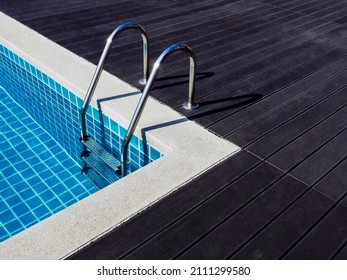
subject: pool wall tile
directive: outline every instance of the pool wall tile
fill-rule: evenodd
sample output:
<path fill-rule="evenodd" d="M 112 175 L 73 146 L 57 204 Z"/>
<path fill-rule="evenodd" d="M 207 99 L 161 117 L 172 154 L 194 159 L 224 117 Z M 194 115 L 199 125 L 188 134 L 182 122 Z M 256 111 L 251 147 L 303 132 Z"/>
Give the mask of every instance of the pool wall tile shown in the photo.
<path fill-rule="evenodd" d="M 97 191 L 97 188 L 80 173 L 80 168 L 76 164 L 81 162 L 80 155 L 82 145 L 79 141 L 80 136 L 79 121 L 79 110 L 83 103 L 82 99 L 47 75 L 7 48 L 0 44 L 0 94 L 2 86 L 23 109 L 9 102 L 4 106 L 4 95 L 0 103 L 1 118 L 6 118 L 6 125 L 2 128 L 7 136 L 7 140 L 0 135 L 0 164 L 6 167 L 0 173 L 0 237 L 0 242 L 28 227 L 33 225 L 85 197 Z M 116 157 L 120 157 L 121 144 L 127 130 L 94 107 L 88 106 L 86 119 L 88 134 L 92 136 L 97 143 L 103 146 Z M 130 142 L 128 154 L 129 164 L 129 172 L 132 172 L 164 155 L 134 135 Z M 9 114 L 8 110 L 16 110 L 15 114 Z M 12 132 L 10 127 L 16 127 L 16 133 Z M 50 166 L 51 170 L 44 170 L 46 166 Z M 65 151 L 73 158 L 66 156 Z M 47 154 L 42 151 L 51 151 Z"/>
<path fill-rule="evenodd" d="M 79 137 L 79 130 L 78 119 L 79 109 L 83 102 L 83 100 L 26 61 L 24 68 L 20 62 L 21 58 L 2 45 L 0 49 L 2 64 L 11 70 L 4 74 L 0 81 L 16 100 L 18 102 L 28 110 L 31 115 L 35 111 L 41 111 L 46 109 L 45 114 L 36 113 L 33 117 L 50 133 L 56 136 L 59 143 L 63 144 L 63 146 L 76 161 L 80 161 L 77 140 Z M 88 122 L 88 130 L 89 134 L 96 138 L 97 142 L 102 144 L 102 131 L 107 132 L 107 128 L 112 132 L 111 139 L 115 134 L 117 145 L 113 146 L 113 140 L 109 141 L 109 145 L 104 148 L 109 148 L 114 155 L 119 155 L 119 138 L 124 139 L 126 129 L 102 114 L 102 122 L 100 119 L 100 111 L 94 107 L 87 110 L 88 115 L 93 116 L 93 122 Z M 128 153 L 130 164 L 138 165 L 139 158 L 149 158 L 149 162 L 158 159 L 162 154 L 157 151 L 151 146 L 151 150 L 154 156 L 148 154 L 149 149 L 143 149 L 144 146 L 141 139 L 133 136 L 129 144 L 139 150 L 139 156 L 135 153 Z M 30 94 L 28 85 L 32 84 L 32 80 L 36 80 L 38 95 Z M 16 92 L 17 90 L 27 92 L 26 96 L 32 96 L 33 100 L 29 101 L 28 98 L 19 96 Z M 63 99 L 71 101 L 63 107 L 56 106 L 56 104 L 64 104 Z M 55 114 L 51 113 L 53 107 Z M 65 130 L 70 127 L 70 131 Z"/>

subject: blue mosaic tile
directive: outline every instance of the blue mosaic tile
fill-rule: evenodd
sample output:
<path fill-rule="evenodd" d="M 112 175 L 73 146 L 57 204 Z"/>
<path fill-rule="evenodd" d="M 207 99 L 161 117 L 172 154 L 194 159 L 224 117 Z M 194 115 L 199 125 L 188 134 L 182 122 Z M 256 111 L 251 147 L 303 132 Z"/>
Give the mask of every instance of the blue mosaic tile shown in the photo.
<path fill-rule="evenodd" d="M 6 200 L 8 198 L 16 194 L 16 192 L 10 187 L 8 187 L 0 191 L 0 196 L 1 194 L 2 198 Z"/>
<path fill-rule="evenodd" d="M 74 198 L 73 194 L 69 191 L 66 191 L 59 196 L 59 197 L 61 201 L 65 204 L 68 203 L 68 202 L 73 200 Z"/>
<path fill-rule="evenodd" d="M 57 198 L 56 197 L 52 199 L 46 202 L 46 206 L 52 211 L 54 211 L 54 210 L 59 208 L 63 206 L 62 202 Z M 54 193 L 53 196 L 54 197 Z M 88 195 L 87 193 L 86 195 Z"/>
<path fill-rule="evenodd" d="M 8 205 L 8 206 L 12 208 L 13 207 L 23 202 L 22 198 L 16 194 L 12 196 L 7 199 L 6 202 Z M 2 206 L 0 202 L 0 209 L 5 209 L 5 206 L 6 208 L 4 201 Z"/>
<path fill-rule="evenodd" d="M 49 214 L 51 213 L 47 206 L 43 205 L 40 205 L 40 206 L 32 210 L 32 211 L 39 220 L 40 218 L 40 220 L 44 218 Z"/>
<path fill-rule="evenodd" d="M 9 234 L 4 227 L 0 224 L 0 242 L 4 241 L 5 240 L 11 236 Z"/>
<path fill-rule="evenodd" d="M 20 203 L 22 204 L 19 204 L 13 207 L 11 207 L 11 209 L 16 216 L 18 217 L 23 215 L 29 212 L 30 212 L 30 208 L 28 206 L 27 207 L 25 203 Z"/>
<path fill-rule="evenodd" d="M 29 117 L 15 120 L 19 116 L 14 112 L 19 112 L 22 110 L 4 91 L 0 91 L 0 104 L 9 111 L 13 110 L 13 114 L 1 114 L 2 121 L 2 128 L 12 129 L 11 138 L 4 143 L 1 143 L 0 157 L 6 165 L 2 171 L 0 179 L 5 182 L 1 186 L 0 192 L 2 201 L 1 206 L 0 221 L 2 226 L 0 234 L 0 240 L 2 241 L 45 218 L 64 208 L 58 197 L 50 188 L 56 184 L 67 182 L 74 176 L 72 173 L 79 169 L 76 164 L 62 148 L 56 155 L 52 154 L 50 149 L 55 143 L 51 136 Z M 69 197 L 69 201 L 78 201 L 80 196 L 85 197 L 98 190 L 94 185 L 94 189 L 82 187 L 82 183 L 72 178 L 74 185 L 80 185 L 78 196 Z M 53 172 L 49 170 L 47 163 L 53 162 L 57 164 L 63 161 L 66 165 L 59 164 L 59 171 L 65 176 L 61 179 L 54 175 L 57 169 Z M 26 129 L 27 131 L 21 130 L 20 134 L 17 128 Z M 28 136 L 28 142 L 26 142 L 26 138 L 22 135 Z"/>
<path fill-rule="evenodd" d="M 36 197 L 32 197 L 31 199 L 26 200 L 26 203 L 30 209 L 33 209 L 37 207 L 37 206 L 42 204 L 43 203 L 41 199 L 37 196 L 34 196 Z"/>
<path fill-rule="evenodd" d="M 20 197 L 24 200 L 27 200 L 37 195 L 36 194 L 30 187 L 29 189 L 27 189 L 21 192 L 19 192 Z"/>
<path fill-rule="evenodd" d="M 80 136 L 79 123 L 79 109 L 82 104 L 83 100 L 38 69 L 2 45 L 0 46 L 0 118 L 2 123 L 0 139 L 0 161 L 1 165 L 0 180 L 0 242 L 28 227 L 99 190 L 80 173 L 80 158 L 81 144 L 78 140 Z M 125 135 L 126 129 L 104 115 L 96 108 L 90 106 L 87 111 L 87 130 L 97 143 L 103 144 L 102 138 L 105 137 L 106 149 L 119 158 L 122 139 Z M 128 155 L 130 163 L 129 168 L 132 172 L 160 157 L 161 153 L 134 136 L 131 140 Z"/>
<path fill-rule="evenodd" d="M 20 217 L 19 218 L 20 222 L 24 225 L 28 226 L 28 225 L 30 226 L 35 224 L 39 221 L 32 212 L 28 212 Z"/>
<path fill-rule="evenodd" d="M 4 226 L 8 232 L 10 232 L 12 235 L 17 233 L 25 229 L 22 224 L 19 220 L 14 220 L 5 224 L 4 225 Z"/>
<path fill-rule="evenodd" d="M 5 224 L 12 221 L 16 219 L 15 215 L 14 214 L 11 210 L 8 209 L 8 210 L 3 211 L 1 214 L 0 218 L 0 222 L 1 224 Z"/>

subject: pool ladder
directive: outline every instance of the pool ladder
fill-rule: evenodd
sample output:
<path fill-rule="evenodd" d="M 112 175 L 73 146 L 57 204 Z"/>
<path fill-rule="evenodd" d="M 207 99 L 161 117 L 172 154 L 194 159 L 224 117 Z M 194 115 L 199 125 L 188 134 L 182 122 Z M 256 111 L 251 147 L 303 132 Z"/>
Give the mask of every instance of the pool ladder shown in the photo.
<path fill-rule="evenodd" d="M 118 179 L 127 175 L 128 169 L 128 163 L 127 156 L 129 143 L 141 116 L 161 64 L 168 56 L 177 51 L 183 51 L 190 56 L 189 89 L 188 100 L 182 106 L 188 110 L 195 110 L 200 106 L 194 100 L 196 68 L 196 58 L 191 48 L 184 44 L 175 44 L 163 51 L 156 61 L 149 76 L 148 77 L 149 51 L 148 37 L 144 29 L 140 25 L 133 23 L 125 23 L 116 28 L 108 38 L 102 54 L 90 84 L 80 111 L 80 125 L 81 135 L 80 140 L 83 144 L 83 149 L 81 155 L 83 162 L 82 171 L 97 187 L 102 188 L 112 183 Z M 121 159 L 119 161 L 87 135 L 86 122 L 86 115 L 87 109 L 91 101 L 105 63 L 108 54 L 113 41 L 116 36 L 127 29 L 134 29 L 140 31 L 143 41 L 143 77 L 139 82 L 145 86 L 140 99 L 128 128 L 121 147 Z"/>

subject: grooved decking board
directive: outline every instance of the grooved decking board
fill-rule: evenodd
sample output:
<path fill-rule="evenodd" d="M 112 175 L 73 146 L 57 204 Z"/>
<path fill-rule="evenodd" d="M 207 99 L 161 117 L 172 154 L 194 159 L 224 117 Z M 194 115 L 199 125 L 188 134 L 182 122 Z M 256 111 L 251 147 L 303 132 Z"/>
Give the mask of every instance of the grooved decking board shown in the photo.
<path fill-rule="evenodd" d="M 259 100 L 263 98 L 271 98 L 274 93 L 298 81 L 306 76 L 311 74 L 323 67 L 331 63 L 340 58 L 345 54 L 341 51 L 334 51 L 330 52 L 321 54 L 323 55 L 314 58 L 311 62 L 308 57 L 308 63 L 300 64 L 296 68 L 285 71 L 285 67 L 278 75 L 273 76 L 269 76 L 266 80 L 259 84 L 256 76 L 237 85 L 224 90 L 215 94 L 215 98 L 220 98 L 223 93 L 225 94 L 228 90 L 239 93 L 242 97 L 246 91 L 246 95 L 259 96 Z M 226 105 L 234 104 L 236 102 L 232 99 L 225 102 L 220 106 L 213 109 L 214 114 L 205 115 L 199 118 L 193 118 L 204 125 L 210 125 L 220 119 L 224 119 L 225 115 L 229 115 L 229 111 L 221 108 Z M 237 109 L 239 110 L 247 106 L 244 106 Z"/>
<path fill-rule="evenodd" d="M 248 147 L 247 149 L 264 158 L 267 157 L 283 147 L 288 143 L 317 125 L 324 121 L 331 116 L 339 112 L 339 110 L 343 109 L 347 100 L 347 88 L 344 87 L 338 88 L 333 92 L 324 92 L 327 98 L 322 100 L 317 104 L 303 112 L 297 117 L 287 122 L 282 126 L 266 135 Z M 305 100 L 299 100 L 304 103 L 309 97 Z"/>
<path fill-rule="evenodd" d="M 267 114 L 257 119 L 249 125 L 228 136 L 228 139 L 233 140 L 238 144 L 244 146 L 251 144 L 249 147 L 250 150 L 257 152 L 264 157 L 269 155 L 270 153 L 276 149 L 269 148 L 268 140 L 272 139 L 277 140 L 271 137 L 285 130 L 285 127 L 291 127 L 294 134 L 296 128 L 299 132 L 303 131 L 295 127 L 296 120 L 301 117 L 300 113 L 306 113 L 307 116 L 318 107 L 322 102 L 329 103 L 329 97 L 334 98 L 335 95 L 339 95 L 345 85 L 345 76 L 347 75 L 347 71 L 344 71 L 323 83 L 319 84 L 306 92 L 299 92 L 299 98 L 292 99 L 292 102 L 285 103 L 276 110 L 272 110 Z M 310 115 L 314 118 L 323 118 L 327 115 L 322 113 L 317 115 Z M 262 144 L 267 147 L 259 149 L 257 148 Z M 280 136 L 285 140 L 287 134 L 287 130 L 285 135 Z M 342 104 L 332 104 L 331 106 L 337 106 Z M 305 123 L 302 124 L 304 127 Z"/>
<path fill-rule="evenodd" d="M 284 174 L 266 163 L 262 163 L 238 180 L 225 187 L 222 191 L 196 208 L 187 215 L 161 232 L 125 257 L 127 259 L 173 259 L 184 248 L 188 246 L 201 236 L 212 229 L 217 225 L 222 222 L 228 217 L 236 212 L 241 208 L 246 206 L 253 198 L 261 193 L 268 188 Z M 182 238 L 182 232 L 184 232 L 184 238 Z"/>
<path fill-rule="evenodd" d="M 132 21 L 143 25 L 150 37 L 150 66 L 166 47 L 178 42 L 188 43 L 197 55 L 196 99 L 201 104 L 199 111 L 187 112 L 180 107 L 187 97 L 188 87 L 189 59 L 182 53 L 173 54 L 162 66 L 152 91 L 152 96 L 228 140 L 240 145 L 244 151 L 220 164 L 72 257 L 76 259 L 162 258 L 279 258 L 290 252 L 299 252 L 305 248 L 305 258 L 346 258 L 345 229 L 340 207 L 331 208 L 336 202 L 347 207 L 345 170 L 347 150 L 345 143 L 346 129 L 347 42 L 346 38 L 347 4 L 344 0 L 228 0 L 156 1 L 102 0 L 98 1 L 76 0 L 34 1 L 4 0 L 0 3 L 1 10 L 68 49 L 96 64 L 109 34 L 121 23 Z M 138 81 L 142 72 L 142 44 L 140 35 L 130 31 L 117 38 L 105 67 L 107 71 L 140 88 Z M 320 250 L 321 254 L 314 250 L 315 242 L 322 242 L 320 234 L 331 238 L 327 247 Z M 328 225 L 341 225 L 338 236 L 327 232 Z M 239 193 L 226 199 L 221 193 Z M 257 219 L 252 224 L 250 217 Z M 245 193 L 237 192 L 241 187 Z"/>
<path fill-rule="evenodd" d="M 329 180 L 324 176 L 331 176 L 329 175 L 332 171 L 337 177 L 333 179 L 336 180 L 336 184 L 340 180 L 344 180 L 345 175 L 343 171 L 342 172 L 343 168 L 339 168 L 339 163 L 345 159 L 347 155 L 347 148 L 344 144 L 347 135 L 347 131 L 343 131 L 343 132 L 335 137 L 315 153 L 309 157 L 294 169 L 290 173 L 297 178 L 305 182 L 310 185 L 312 185 L 319 180 Z M 338 192 L 340 187 L 338 183 L 335 188 L 334 181 L 331 187 L 335 189 L 330 191 L 331 193 Z"/>
<path fill-rule="evenodd" d="M 179 259 L 224 259 L 229 256 L 244 243 L 249 239 L 255 235 L 268 223 L 278 215 L 306 190 L 307 186 L 300 182 L 288 176 L 285 176 L 247 206 L 242 209 L 233 215 L 210 232 L 203 236 L 178 256 Z"/>
<path fill-rule="evenodd" d="M 343 57 L 335 62 L 304 78 L 280 91 L 275 95 L 272 98 L 262 99 L 258 102 L 252 105 L 252 104 L 246 108 L 237 112 L 220 122 L 218 122 L 209 128 L 223 135 L 231 136 L 233 134 L 237 135 L 237 131 L 245 128 L 246 132 L 248 126 L 269 114 L 277 110 L 281 110 L 285 106 L 291 102 L 295 102 L 295 99 L 299 98 L 311 90 L 317 90 L 320 85 L 326 82 L 328 83 L 334 76 L 346 69 L 347 57 Z M 228 126 L 222 123 L 228 120 Z M 282 114 L 282 120 L 285 120 Z"/>
<path fill-rule="evenodd" d="M 332 140 L 345 132 L 347 124 L 347 108 L 344 107 L 337 112 L 302 135 L 284 147 L 272 156 L 267 159 L 267 161 L 281 168 L 281 170 L 288 171 L 295 168 L 295 166 L 310 157 L 311 157 Z"/>
<path fill-rule="evenodd" d="M 327 1 L 304 1 L 306 2 L 298 1 L 289 1 L 271 2 L 261 1 L 261 2 L 291 11 L 307 15 L 318 18 L 336 22 L 343 23 L 347 10 L 347 5 L 344 1 L 338 0 L 329 0 Z"/>
<path fill-rule="evenodd" d="M 347 241 L 347 227 L 341 225 L 346 224 L 347 220 L 347 208 L 342 206 L 338 206 L 326 215 L 327 216 L 316 226 L 315 230 L 312 231 L 297 244 L 283 259 L 319 259 L 324 260 L 332 258 L 337 250 Z"/>
<path fill-rule="evenodd" d="M 255 237 L 245 245 L 235 254 L 228 256 L 232 259 L 278 259 L 298 241 L 301 239 L 314 223 L 318 222 L 323 215 L 332 207 L 333 203 L 331 200 L 314 190 L 311 190 L 302 197 L 285 212 Z"/>
<path fill-rule="evenodd" d="M 347 242 L 344 242 L 346 243 L 342 246 L 338 252 L 335 253 L 337 254 L 333 256 L 333 259 L 340 260 L 346 260 L 347 258 Z"/>

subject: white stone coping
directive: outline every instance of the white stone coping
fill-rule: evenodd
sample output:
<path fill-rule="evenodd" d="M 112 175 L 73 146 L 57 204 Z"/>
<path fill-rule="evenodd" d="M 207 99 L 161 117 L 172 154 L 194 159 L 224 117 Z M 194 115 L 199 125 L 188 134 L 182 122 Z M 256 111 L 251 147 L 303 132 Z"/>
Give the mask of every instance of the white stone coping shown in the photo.
<path fill-rule="evenodd" d="M 240 150 L 238 146 L 220 138 L 166 106 L 153 99 L 149 98 L 135 134 L 141 137 L 141 129 L 146 129 L 146 139 L 148 143 L 161 151 L 165 156 L 92 195 L 14 236 L 0 243 L 0 259 L 60 259 L 65 258 L 80 249 L 89 244 L 135 215 L 226 158 Z M 67 50 L 4 14 L 0 12 L 0 43 L 7 47 L 73 92 L 83 98 L 95 68 L 93 64 Z M 104 71 L 98 85 L 92 103 L 96 105 L 95 100 L 112 96 L 120 96 L 108 102 L 102 102 L 102 109 L 104 113 L 123 126 L 127 128 L 139 98 L 139 94 L 129 94 L 140 91 L 116 77 Z"/>

